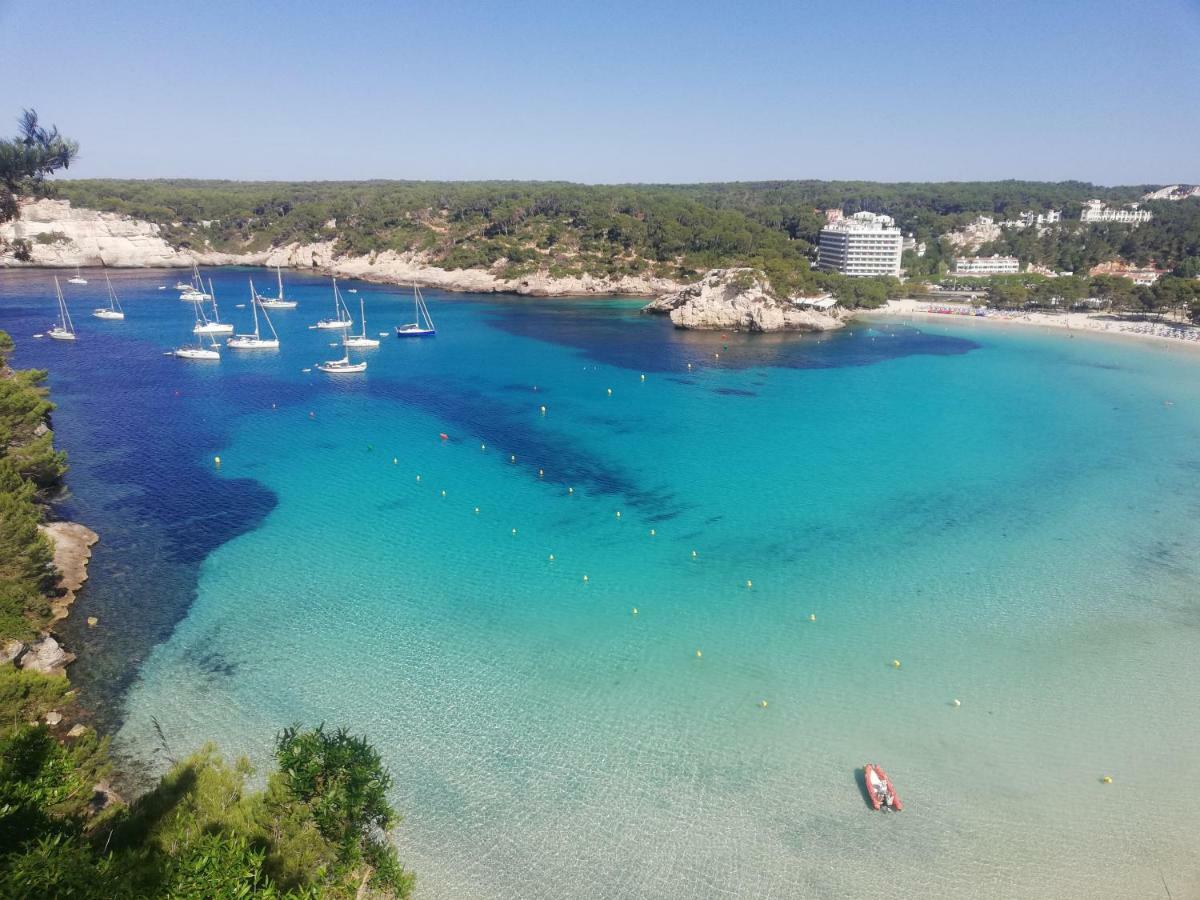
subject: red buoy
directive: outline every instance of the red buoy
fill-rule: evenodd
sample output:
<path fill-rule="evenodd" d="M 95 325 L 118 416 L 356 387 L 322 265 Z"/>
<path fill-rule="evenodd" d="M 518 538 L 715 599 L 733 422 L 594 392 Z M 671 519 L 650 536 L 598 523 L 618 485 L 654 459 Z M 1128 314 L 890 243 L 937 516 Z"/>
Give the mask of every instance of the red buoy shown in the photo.
<path fill-rule="evenodd" d="M 440 433 L 439 435 L 441 440 L 446 441 L 444 440 L 448 440 L 448 435 L 445 433 Z"/>

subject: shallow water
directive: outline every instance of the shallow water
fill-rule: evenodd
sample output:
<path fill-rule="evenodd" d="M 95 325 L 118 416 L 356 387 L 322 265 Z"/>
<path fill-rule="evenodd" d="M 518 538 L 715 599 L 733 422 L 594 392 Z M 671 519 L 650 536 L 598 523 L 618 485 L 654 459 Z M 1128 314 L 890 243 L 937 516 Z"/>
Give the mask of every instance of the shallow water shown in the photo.
<path fill-rule="evenodd" d="M 1200 651 L 1200 370 L 1192 356 L 1151 347 L 946 323 L 873 323 L 821 338 L 690 335 L 637 313 L 637 302 L 555 301 L 427 293 L 440 334 L 430 341 L 384 339 L 364 376 L 335 380 L 301 369 L 338 354 L 307 324 L 329 312 L 324 281 L 291 275 L 301 308 L 274 314 L 285 347 L 278 353 L 226 355 L 219 364 L 183 363 L 159 354 L 185 338 L 191 309 L 155 287 L 174 273 L 117 273 L 130 319 L 119 325 L 85 317 L 103 285 L 68 289 L 82 337 L 75 347 L 25 339 L 54 318 L 46 273 L 0 273 L 0 324 L 19 340 L 16 363 L 50 368 L 59 441 L 72 455 L 70 512 L 104 535 L 67 636 L 86 652 L 74 675 L 98 709 L 120 697 L 119 750 L 158 766 L 153 716 L 176 751 L 208 739 L 264 762 L 276 729 L 293 721 L 343 723 L 372 737 L 395 776 L 401 858 L 418 870 L 421 897 L 728 896 L 1142 897 L 1200 889 L 1193 837 L 1200 818 L 1177 777 L 1195 758 L 1194 690 Z M 865 760 L 879 760 L 894 778 L 907 808 L 897 817 L 868 811 L 854 773 Z M 404 290 L 360 284 L 371 333 L 411 318 Z M 224 313 L 244 319 L 245 270 L 214 273 Z"/>

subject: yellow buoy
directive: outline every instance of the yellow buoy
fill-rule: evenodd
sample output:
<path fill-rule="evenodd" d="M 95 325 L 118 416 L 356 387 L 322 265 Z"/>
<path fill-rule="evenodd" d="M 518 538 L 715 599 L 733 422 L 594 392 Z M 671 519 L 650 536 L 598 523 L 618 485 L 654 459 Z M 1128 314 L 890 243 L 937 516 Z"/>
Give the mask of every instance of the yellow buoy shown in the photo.
<path fill-rule="evenodd" d="M 88 626 L 94 628 L 98 623 L 98 618 L 94 616 L 89 616 L 86 621 Z"/>
<path fill-rule="evenodd" d="M 419 482 L 421 481 L 421 477 L 418 473 L 418 475 L 416 475 L 416 481 Z"/>
<path fill-rule="evenodd" d="M 891 663 L 893 668 L 901 668 L 901 662 L 897 659 L 893 659 Z"/>
<path fill-rule="evenodd" d="M 221 463 L 221 457 L 219 456 L 214 456 L 214 462 L 217 467 L 220 467 Z"/>
<path fill-rule="evenodd" d="M 650 536 L 656 536 L 656 530 L 652 528 L 649 532 Z"/>
<path fill-rule="evenodd" d="M 961 701 L 956 698 L 952 701 L 952 705 L 955 707 L 960 707 L 961 705 Z"/>
<path fill-rule="evenodd" d="M 613 392 L 611 388 L 608 388 L 607 391 L 607 395 L 610 396 L 611 396 Z"/>
<path fill-rule="evenodd" d="M 447 496 L 447 492 L 443 489 L 442 491 L 441 489 L 441 495 L 443 498 Z"/>
<path fill-rule="evenodd" d="M 544 405 L 540 406 L 540 411 L 542 415 L 546 415 L 547 409 L 548 408 Z"/>
<path fill-rule="evenodd" d="M 810 621 L 815 622 L 816 618 L 815 614 L 810 614 L 809 619 Z"/>
<path fill-rule="evenodd" d="M 474 506 L 474 513 L 479 515 L 480 511 L 480 507 L 476 506 L 475 508 Z"/>
<path fill-rule="evenodd" d="M 691 363 L 690 362 L 686 365 L 689 370 L 693 367 Z"/>
<path fill-rule="evenodd" d="M 698 553 L 695 549 L 691 551 L 691 556 L 692 558 L 696 558 L 698 557 Z"/>
<path fill-rule="evenodd" d="M 702 653 L 700 649 L 695 650 L 695 656 L 697 659 L 702 658 Z"/>
<path fill-rule="evenodd" d="M 511 455 L 510 456 L 510 462 L 516 463 L 515 462 L 515 454 Z"/>
<path fill-rule="evenodd" d="M 1101 778 L 1102 783 L 1106 784 L 1110 784 L 1114 781 L 1111 776 L 1106 775 Z"/>
<path fill-rule="evenodd" d="M 573 487 L 569 487 L 568 490 L 568 494 L 572 494 L 574 493 L 574 489 Z"/>
<path fill-rule="evenodd" d="M 585 583 L 589 581 L 589 577 L 586 574 L 582 576 L 583 583 L 584 581 Z"/>
<path fill-rule="evenodd" d="M 765 699 L 760 701 L 759 705 L 762 709 L 768 708 L 768 703 Z"/>
<path fill-rule="evenodd" d="M 512 528 L 511 531 L 512 535 L 516 535 L 517 534 L 517 530 L 516 528 Z"/>
<path fill-rule="evenodd" d="M 485 443 L 481 443 L 480 447 L 481 449 L 482 450 L 486 450 L 486 445 Z"/>
<path fill-rule="evenodd" d="M 539 473 L 539 477 L 544 477 L 544 470 L 540 468 L 539 467 L 538 475 Z"/>
<path fill-rule="evenodd" d="M 752 581 L 748 579 L 746 582 L 746 587 L 751 589 L 753 585 Z"/>
<path fill-rule="evenodd" d="M 644 382 L 646 379 L 646 378 L 645 374 L 641 374 L 640 377 L 640 381 Z"/>
<path fill-rule="evenodd" d="M 619 519 L 620 517 L 621 519 L 621 510 L 620 512 L 619 510 L 615 512 L 615 517 Z"/>
<path fill-rule="evenodd" d="M 555 560 L 555 556 L 552 552 L 548 557 L 549 561 L 553 561 Z"/>
<path fill-rule="evenodd" d="M 632 611 L 632 615 L 636 616 L 637 614 L 638 616 L 638 608 L 633 606 Z"/>
<path fill-rule="evenodd" d="M 393 457 L 393 465 L 397 465 L 398 463 L 398 459 L 397 457 Z"/>

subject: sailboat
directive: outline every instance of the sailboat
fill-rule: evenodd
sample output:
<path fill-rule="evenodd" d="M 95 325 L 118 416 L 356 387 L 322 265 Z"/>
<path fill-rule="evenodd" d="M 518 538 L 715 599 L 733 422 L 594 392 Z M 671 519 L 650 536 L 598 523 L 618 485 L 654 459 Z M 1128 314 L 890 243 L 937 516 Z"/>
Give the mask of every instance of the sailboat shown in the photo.
<path fill-rule="evenodd" d="M 204 292 L 204 283 L 199 272 L 198 264 L 194 264 L 193 269 L 193 275 L 191 283 L 183 287 L 180 299 L 186 302 L 194 302 L 212 299 L 212 294 Z M 211 290 L 211 278 L 210 280 L 210 292 Z"/>
<path fill-rule="evenodd" d="M 421 337 L 432 336 L 436 334 L 435 328 L 424 300 L 415 282 L 413 286 L 414 292 L 415 322 L 396 327 L 397 337 Z"/>
<path fill-rule="evenodd" d="M 361 335 L 354 336 L 346 335 L 343 339 L 343 347 L 360 349 L 377 348 L 381 344 L 378 339 L 368 337 L 366 332 L 365 309 L 364 301 L 360 297 L 360 317 L 362 328 Z"/>
<path fill-rule="evenodd" d="M 252 334 L 237 334 L 227 339 L 226 344 L 233 349 L 263 350 L 270 349 L 278 349 L 280 345 L 277 334 L 264 307 L 263 316 L 266 321 L 271 332 L 272 338 L 261 338 L 258 316 L 258 308 L 261 304 L 258 300 L 251 278 L 250 282 L 251 298 L 251 306 L 254 318 L 254 330 Z"/>
<path fill-rule="evenodd" d="M 125 315 L 109 279 L 106 271 L 105 276 L 109 303 L 108 307 L 95 308 L 92 315 L 97 318 L 109 320 L 124 320 Z"/>
<path fill-rule="evenodd" d="M 219 348 L 212 334 L 208 332 L 209 346 L 205 347 L 203 342 L 203 332 L 198 331 L 202 322 L 203 314 L 200 302 L 196 299 L 193 303 L 195 311 L 196 324 L 192 332 L 202 335 L 195 346 L 186 345 L 172 351 L 171 355 L 181 359 L 212 360 L 221 360 Z"/>
<path fill-rule="evenodd" d="M 67 281 L 71 284 L 85 285 L 89 282 L 81 276 L 80 270 L 77 266 L 76 275 Z"/>
<path fill-rule="evenodd" d="M 277 296 L 273 298 L 261 296 L 257 294 L 253 295 L 263 309 L 294 309 L 297 305 L 296 301 L 285 298 L 282 282 L 281 268 L 277 266 L 278 291 Z"/>
<path fill-rule="evenodd" d="M 66 341 L 76 341 L 76 334 L 57 276 L 54 277 L 59 312 L 59 321 L 46 332 L 47 336 L 55 340 Z"/>
<path fill-rule="evenodd" d="M 347 374 L 360 373 L 366 370 L 367 364 L 366 360 L 356 363 L 350 363 L 348 353 L 340 359 L 317 364 L 318 370 L 330 374 Z"/>
<path fill-rule="evenodd" d="M 331 319 L 322 319 L 310 328 L 328 330 L 349 329 L 353 324 L 349 312 L 341 298 L 337 285 L 335 277 L 331 276 L 333 288 L 335 307 L 335 317 Z"/>
<path fill-rule="evenodd" d="M 233 334 L 234 326 L 228 323 L 221 323 L 211 279 L 209 279 L 209 293 L 205 295 L 211 299 L 212 305 L 212 320 L 208 319 L 204 313 L 199 298 L 194 299 L 201 318 L 194 328 L 194 334 Z"/>

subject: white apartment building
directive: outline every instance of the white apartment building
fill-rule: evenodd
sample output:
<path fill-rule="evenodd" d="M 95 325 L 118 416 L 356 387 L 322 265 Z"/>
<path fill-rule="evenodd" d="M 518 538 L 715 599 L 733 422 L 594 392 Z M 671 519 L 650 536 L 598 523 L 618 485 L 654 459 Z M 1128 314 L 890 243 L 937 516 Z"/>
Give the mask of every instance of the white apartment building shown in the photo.
<path fill-rule="evenodd" d="M 995 255 L 990 257 L 959 257 L 955 259 L 954 275 L 977 276 L 1018 274 L 1020 270 L 1019 262 L 1016 257 Z"/>
<path fill-rule="evenodd" d="M 1132 204 L 1128 207 L 1120 208 L 1110 208 L 1097 198 L 1085 202 L 1081 214 L 1080 221 L 1087 224 L 1113 222 L 1122 224 L 1137 225 L 1151 220 L 1154 216 L 1150 211 L 1138 209 L 1138 204 Z"/>
<path fill-rule="evenodd" d="M 852 276 L 899 276 L 902 251 L 903 236 L 891 217 L 865 212 L 860 212 L 830 223 L 820 231 L 818 253 L 818 268 L 827 271 L 833 271 Z"/>

